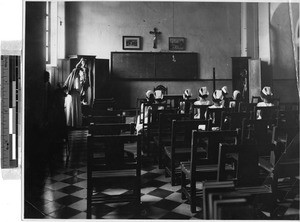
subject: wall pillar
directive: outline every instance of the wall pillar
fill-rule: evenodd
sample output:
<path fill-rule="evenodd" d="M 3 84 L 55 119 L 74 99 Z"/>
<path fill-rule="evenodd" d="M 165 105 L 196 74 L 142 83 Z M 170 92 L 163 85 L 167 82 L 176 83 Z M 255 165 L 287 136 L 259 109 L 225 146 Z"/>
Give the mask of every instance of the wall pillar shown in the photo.
<path fill-rule="evenodd" d="M 247 4 L 246 2 L 242 2 L 241 5 L 241 56 L 246 57 L 248 55 L 247 48 Z"/>
<path fill-rule="evenodd" d="M 262 62 L 266 62 L 269 66 L 271 57 L 270 54 L 270 18 L 269 7 L 269 3 L 259 3 L 258 11 L 258 15 L 259 23 L 258 21 L 259 39 L 259 57 L 261 58 Z"/>

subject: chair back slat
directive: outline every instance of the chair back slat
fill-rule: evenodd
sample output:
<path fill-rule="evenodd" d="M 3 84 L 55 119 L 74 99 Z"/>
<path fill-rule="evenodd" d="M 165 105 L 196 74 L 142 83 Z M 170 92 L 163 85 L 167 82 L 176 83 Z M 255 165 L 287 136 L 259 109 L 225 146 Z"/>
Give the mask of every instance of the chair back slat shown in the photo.
<path fill-rule="evenodd" d="M 141 135 L 88 135 L 87 140 L 88 149 L 87 150 L 88 157 L 87 162 L 87 219 L 91 219 L 93 206 L 98 205 L 99 203 L 130 202 L 134 201 L 138 205 L 140 204 L 141 196 Z M 111 187 L 112 179 L 114 182 L 116 178 L 119 181 L 126 181 L 126 188 L 133 191 L 128 194 L 114 194 L 108 195 L 101 192 L 106 189 Z M 135 151 L 135 155 L 128 155 L 125 150 L 127 145 L 130 145 L 131 149 Z M 124 183 L 121 184 L 114 184 L 115 188 L 124 188 Z M 127 184 L 127 180 L 131 184 Z M 99 192 L 93 192 L 96 190 Z"/>
<path fill-rule="evenodd" d="M 136 148 L 135 152 L 137 156 L 140 156 L 140 145 L 138 139 L 138 135 L 88 135 L 88 164 L 90 164 L 88 171 L 99 170 L 112 170 L 132 168 L 132 164 L 137 165 L 138 159 L 134 158 L 126 158 L 124 150 L 124 144 L 136 142 Z"/>
<path fill-rule="evenodd" d="M 258 103 L 262 101 L 260 96 L 252 96 L 251 103 L 257 104 Z"/>
<path fill-rule="evenodd" d="M 254 107 L 258 104 L 254 103 L 250 103 L 244 102 L 240 102 L 238 105 L 238 112 L 253 112 Z"/>
<path fill-rule="evenodd" d="M 180 100 L 182 99 L 182 95 L 164 95 L 163 100 L 164 101 L 168 104 L 170 104 L 170 108 L 172 109 L 176 109 L 178 110 L 180 106 Z"/>
<path fill-rule="evenodd" d="M 91 111 L 91 115 L 94 116 L 121 116 L 122 114 L 122 110 L 114 110 L 98 109 L 92 109 Z"/>
<path fill-rule="evenodd" d="M 200 126 L 203 130 L 211 130 L 211 121 L 207 120 L 183 120 L 181 121 L 173 120 L 172 125 L 172 135 L 171 140 L 172 152 L 176 153 L 175 149 L 177 148 L 184 147 L 191 147 L 192 131 L 194 130 L 198 130 Z"/>
<path fill-rule="evenodd" d="M 221 123 L 221 115 L 223 111 L 228 112 L 232 112 L 233 109 L 231 108 L 207 108 L 206 120 L 207 119 L 211 119 L 212 121 L 212 127 L 220 127 Z"/>
<path fill-rule="evenodd" d="M 192 142 L 191 146 L 192 150 L 191 155 L 191 168 L 193 173 L 197 172 L 195 171 L 197 164 L 201 163 L 210 164 L 218 164 L 219 144 L 220 143 L 238 144 L 239 138 L 239 134 L 238 130 L 214 131 L 198 131 L 194 130 L 192 134 Z M 206 144 L 207 158 L 204 160 L 198 160 L 197 157 L 197 149 L 202 146 L 204 145 L 202 144 Z"/>
<path fill-rule="evenodd" d="M 275 124 L 276 122 L 277 113 L 279 109 L 278 110 L 278 106 L 263 107 L 259 107 L 255 106 L 253 111 L 253 119 L 259 119 L 268 120 L 270 124 Z"/>
<path fill-rule="evenodd" d="M 193 104 L 192 113 L 192 114 L 194 117 L 195 118 L 204 120 L 205 118 L 205 114 L 207 110 L 207 108 L 211 105 L 197 105 Z"/>
<path fill-rule="evenodd" d="M 269 156 L 270 152 L 272 136 L 271 130 L 269 130 L 268 120 L 250 120 L 244 119 L 242 124 L 242 128 L 241 143 L 244 144 L 251 144 L 255 147 L 257 148 L 259 155 L 265 155 Z"/>
<path fill-rule="evenodd" d="M 93 103 L 92 109 L 95 110 L 111 110 L 115 109 L 116 102 L 114 98 L 104 98 L 102 99 L 95 99 Z"/>
<path fill-rule="evenodd" d="M 172 125 L 172 121 L 175 120 L 190 120 L 191 118 L 191 116 L 190 115 L 174 113 L 165 113 L 161 112 L 160 114 L 159 112 L 159 129 L 158 127 L 159 136 L 160 136 L 164 133 L 168 132 L 171 136 Z"/>
<path fill-rule="evenodd" d="M 135 130 L 135 126 L 134 123 L 126 124 L 128 123 L 109 123 L 99 124 L 91 123 L 89 127 L 89 134 L 94 135 L 111 135 L 130 134 L 134 134 Z"/>
<path fill-rule="evenodd" d="M 251 113 L 245 112 L 227 112 L 223 111 L 221 115 L 221 124 L 220 126 L 221 130 L 232 130 L 241 129 L 242 127 L 242 123 L 243 119 L 250 119 L 251 117 Z"/>
<path fill-rule="evenodd" d="M 180 100 L 180 113 L 187 114 L 191 114 L 193 110 L 192 110 L 194 102 L 197 100 L 195 99 L 190 99 L 192 98 L 186 99 L 183 98 L 183 96 Z"/>
<path fill-rule="evenodd" d="M 90 123 L 94 123 L 98 124 L 97 123 L 101 124 L 108 123 L 125 123 L 126 119 L 125 116 L 90 116 L 89 119 L 90 119 Z"/>
<path fill-rule="evenodd" d="M 199 126 L 205 130 L 211 129 L 210 124 L 211 121 L 207 120 L 172 120 L 172 128 L 171 141 L 171 145 L 165 147 L 165 165 L 166 173 L 171 176 L 171 182 L 172 186 L 175 185 L 176 179 L 178 172 L 176 174 L 176 166 L 182 161 L 186 161 L 190 158 L 191 146 L 191 136 L 193 130 L 198 130 Z M 206 155 L 205 151 L 201 154 Z"/>
<path fill-rule="evenodd" d="M 163 166 L 163 146 L 166 145 L 170 145 L 171 141 L 172 129 L 172 124 L 173 120 L 190 120 L 192 116 L 188 115 L 175 113 L 160 113 L 159 116 L 158 135 L 158 145 L 157 143 L 158 148 L 159 162 L 159 167 L 162 168 Z"/>

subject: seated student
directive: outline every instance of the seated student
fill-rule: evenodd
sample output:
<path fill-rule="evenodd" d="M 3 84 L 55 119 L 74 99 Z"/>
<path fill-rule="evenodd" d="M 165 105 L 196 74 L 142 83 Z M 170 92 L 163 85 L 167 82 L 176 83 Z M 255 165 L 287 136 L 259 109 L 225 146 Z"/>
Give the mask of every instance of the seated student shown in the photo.
<path fill-rule="evenodd" d="M 191 98 L 192 94 L 190 89 L 186 89 L 183 94 L 183 101 L 180 102 L 180 113 L 184 114 L 187 113 L 185 114 L 189 113 L 189 111 L 191 107 L 189 100 Z"/>
<path fill-rule="evenodd" d="M 222 94 L 223 96 L 222 107 L 225 108 L 229 108 L 229 103 L 230 99 L 226 97 L 228 94 L 229 93 L 228 90 L 227 86 L 223 86 L 221 89 Z"/>
<path fill-rule="evenodd" d="M 223 108 L 222 102 L 223 100 L 223 94 L 222 90 L 215 90 L 212 96 L 213 97 L 212 102 L 213 100 L 213 105 L 208 107 L 208 109 L 215 108 Z M 212 130 L 219 130 L 219 127 L 212 127 Z M 205 114 L 205 117 L 207 117 L 207 111 Z M 216 117 L 209 117 L 214 119 Z"/>
<path fill-rule="evenodd" d="M 224 99 L 222 90 L 215 90 L 215 91 L 212 96 L 213 97 L 212 102 L 213 100 L 213 105 L 208 107 L 209 108 L 223 108 L 222 103 L 223 100 L 224 102 L 223 98 Z"/>
<path fill-rule="evenodd" d="M 261 94 L 261 99 L 264 101 L 257 103 L 257 105 L 255 106 L 260 107 L 270 107 L 275 105 L 272 102 L 273 94 L 271 90 L 271 87 L 267 86 L 266 86 L 262 89 Z M 256 112 L 257 119 L 262 119 L 261 112 L 261 110 L 257 110 L 257 114 Z"/>
<path fill-rule="evenodd" d="M 163 96 L 164 96 L 161 90 L 156 90 L 154 93 L 154 97 L 156 102 L 158 103 L 162 103 L 163 101 Z"/>
<path fill-rule="evenodd" d="M 209 90 L 208 92 L 207 87 L 201 87 L 199 90 L 199 100 L 194 102 L 194 105 L 211 105 L 211 101 L 207 99 L 207 98 L 209 94 Z"/>
<path fill-rule="evenodd" d="M 164 99 L 163 101 L 164 95 L 161 90 L 156 90 L 154 93 L 154 99 L 155 99 L 154 103 L 157 104 L 162 104 L 162 106 L 158 106 L 157 109 L 159 110 L 163 110 L 164 108 L 163 104 L 166 104 L 166 102 Z"/>
<path fill-rule="evenodd" d="M 267 86 L 266 86 L 262 89 L 261 93 L 261 97 L 263 101 L 258 103 L 257 102 L 257 107 L 263 107 L 274 106 L 274 104 L 272 102 L 273 94 L 271 90 L 271 87 Z"/>
<path fill-rule="evenodd" d="M 239 90 L 235 90 L 233 93 L 232 101 L 229 102 L 229 108 L 233 108 L 237 107 L 239 102 L 240 102 L 242 98 L 241 96 L 241 92 Z"/>
<path fill-rule="evenodd" d="M 148 114 L 148 110 L 151 109 L 151 104 L 153 104 L 155 103 L 155 99 L 154 92 L 152 90 L 148 90 L 145 95 L 146 95 L 146 99 L 147 105 L 144 109 L 145 104 L 143 102 L 141 105 L 141 110 L 140 114 L 137 118 L 136 129 L 138 134 L 143 128 L 143 123 L 144 117 L 146 122 L 147 120 Z"/>
<path fill-rule="evenodd" d="M 211 105 L 212 103 L 211 101 L 207 99 L 207 98 L 209 94 L 208 89 L 207 91 L 207 87 L 201 87 L 199 90 L 199 100 L 194 102 L 194 105 Z M 200 117 L 200 110 L 199 108 L 196 114 L 195 113 L 194 119 L 199 119 Z"/>

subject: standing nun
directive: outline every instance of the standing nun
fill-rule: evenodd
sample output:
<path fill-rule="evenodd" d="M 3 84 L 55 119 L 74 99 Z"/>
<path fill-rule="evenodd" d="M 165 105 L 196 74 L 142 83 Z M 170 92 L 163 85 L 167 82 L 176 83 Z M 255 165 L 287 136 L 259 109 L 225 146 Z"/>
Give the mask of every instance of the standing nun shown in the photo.
<path fill-rule="evenodd" d="M 72 127 L 80 127 L 82 124 L 82 115 L 81 106 L 82 80 L 83 70 L 81 66 L 84 66 L 85 62 L 82 57 L 81 59 L 77 64 L 76 66 L 69 75 L 66 80 L 64 84 L 64 88 L 66 89 L 68 95 L 66 96 L 65 101 L 65 106 L 66 122 L 67 126 Z"/>

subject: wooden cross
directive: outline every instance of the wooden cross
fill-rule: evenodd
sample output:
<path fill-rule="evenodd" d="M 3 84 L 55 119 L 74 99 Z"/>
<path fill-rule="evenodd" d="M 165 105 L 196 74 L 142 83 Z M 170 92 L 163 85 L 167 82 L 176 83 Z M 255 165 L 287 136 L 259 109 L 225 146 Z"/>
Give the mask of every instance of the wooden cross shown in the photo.
<path fill-rule="evenodd" d="M 153 48 L 157 48 L 157 38 L 159 34 L 160 36 L 161 32 L 156 29 L 158 28 L 154 28 L 154 31 L 150 31 L 149 33 L 153 35 L 154 35 L 153 40 Z"/>

